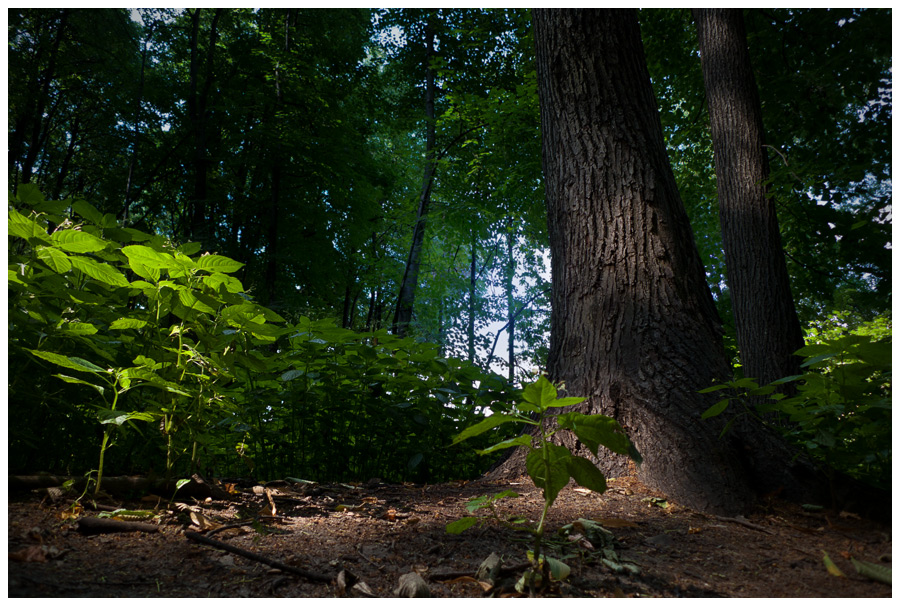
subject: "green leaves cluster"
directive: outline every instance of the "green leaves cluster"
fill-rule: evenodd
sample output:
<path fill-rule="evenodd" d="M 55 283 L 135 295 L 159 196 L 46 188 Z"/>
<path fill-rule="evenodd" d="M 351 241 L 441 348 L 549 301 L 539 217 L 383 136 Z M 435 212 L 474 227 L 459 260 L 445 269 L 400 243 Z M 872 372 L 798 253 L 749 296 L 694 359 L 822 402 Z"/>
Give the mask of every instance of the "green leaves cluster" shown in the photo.
<path fill-rule="evenodd" d="M 604 415 L 586 415 L 575 411 L 557 415 L 548 414 L 550 410 L 580 403 L 587 398 L 572 397 L 558 398 L 557 389 L 545 376 L 541 376 L 537 381 L 525 387 L 522 395 L 523 401 L 517 404 L 511 412 L 492 415 L 461 432 L 453 441 L 457 443 L 508 423 L 523 423 L 537 428 L 536 434 L 524 433 L 516 437 L 501 441 L 488 448 L 478 451 L 483 454 L 518 446 L 529 447 L 526 464 L 529 475 L 538 487 L 543 489 L 546 501 L 552 504 L 561 489 L 573 478 L 581 486 L 600 493 L 606 490 L 605 476 L 589 460 L 571 453 L 567 448 L 552 443 L 550 439 L 560 429 L 571 431 L 596 456 L 601 445 L 616 453 L 631 456 L 635 461 L 640 462 L 640 456 L 616 420 Z M 544 421 L 555 420 L 558 429 L 549 429 Z"/>
<path fill-rule="evenodd" d="M 831 329 L 813 333 L 809 343 L 795 354 L 805 358 L 802 366 L 807 372 L 778 380 L 761 387 L 753 379 L 745 378 L 708 388 L 701 392 L 730 390 L 731 394 L 708 409 L 702 416 L 708 418 L 722 414 L 735 401 L 743 407 L 743 412 L 770 424 L 827 468 L 840 471 L 877 486 L 889 487 L 891 482 L 892 438 L 891 424 L 892 408 L 891 331 L 889 322 L 879 319 L 851 331 Z M 784 395 L 786 386 L 790 397 Z"/>
<path fill-rule="evenodd" d="M 302 476 L 346 480 L 380 477 L 393 480 L 447 478 L 479 472 L 474 453 L 455 464 L 455 453 L 444 448 L 451 435 L 476 418 L 476 410 L 508 399 L 506 382 L 465 363 L 440 356 L 437 347 L 376 332 L 361 334 L 303 317 L 293 324 L 275 312 L 254 302 L 234 274 L 242 265 L 226 256 L 200 253 L 199 244 L 177 245 L 163 237 L 120 226 L 114 217 L 81 200 L 48 201 L 32 186 L 22 186 L 10 203 L 9 228 L 10 468 L 78 470 L 96 466 L 91 461 L 99 443 L 99 476 L 107 463 L 119 471 L 202 471 Z M 115 446 L 117 455 L 106 462 L 105 453 Z"/>

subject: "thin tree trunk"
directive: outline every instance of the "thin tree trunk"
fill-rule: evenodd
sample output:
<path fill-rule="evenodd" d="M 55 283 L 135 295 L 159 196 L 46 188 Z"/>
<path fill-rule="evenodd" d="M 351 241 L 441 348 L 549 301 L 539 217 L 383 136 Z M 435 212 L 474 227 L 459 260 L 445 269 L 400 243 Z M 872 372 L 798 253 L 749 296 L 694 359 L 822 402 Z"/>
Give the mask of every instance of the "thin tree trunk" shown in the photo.
<path fill-rule="evenodd" d="M 758 92 L 751 64 L 741 9 L 694 9 L 694 15 L 698 30 L 702 65 L 709 109 L 716 170 L 720 217 L 728 278 L 733 305 L 738 344 L 744 376 L 755 378 L 761 383 L 768 383 L 779 378 L 799 373 L 801 359 L 792 354 L 803 346 L 803 335 L 794 305 L 774 202 L 768 191 L 769 167 L 764 145 L 763 122 Z"/>
<path fill-rule="evenodd" d="M 515 321 L 516 317 L 515 308 L 514 278 L 515 272 L 514 245 L 515 237 L 513 220 L 510 218 L 508 223 L 506 236 L 507 242 L 507 268 L 506 275 L 507 307 L 508 327 L 507 331 L 508 337 L 508 379 L 511 384 L 515 380 Z"/>
<path fill-rule="evenodd" d="M 209 206 L 208 174 L 211 164 L 209 156 L 208 117 L 208 100 L 212 85 L 215 49 L 218 36 L 217 23 L 224 9 L 216 9 L 210 27 L 208 47 L 205 60 L 205 72 L 203 86 L 199 91 L 199 29 L 202 9 L 197 8 L 191 15 L 190 56 L 190 88 L 188 100 L 188 113 L 191 120 L 194 136 L 194 153 L 193 157 L 194 189 L 191 202 L 189 218 L 190 237 L 202 244 L 205 250 L 211 249 L 213 235 L 209 219 Z"/>
<path fill-rule="evenodd" d="M 394 333 L 403 336 L 407 335 L 412 319 L 427 218 L 429 210 L 432 189 L 437 163 L 435 152 L 435 96 L 436 92 L 435 75 L 432 62 L 435 52 L 434 41 L 435 35 L 430 16 L 425 28 L 425 43 L 426 47 L 425 64 L 426 80 L 425 93 L 426 133 L 425 168 L 411 247 L 402 281 L 392 329 Z"/>
<path fill-rule="evenodd" d="M 477 236 L 473 230 L 471 238 L 471 255 L 469 277 L 467 332 L 467 360 L 471 363 L 475 362 L 476 354 L 475 331 L 477 283 L 477 277 L 476 273 L 477 265 Z"/>
<path fill-rule="evenodd" d="M 49 55 L 47 67 L 41 71 L 34 97 L 26 107 L 26 111 L 31 110 L 31 114 L 26 116 L 17 126 L 13 134 L 10 151 L 10 163 L 11 173 L 19 177 L 17 183 L 30 183 L 35 163 L 41 150 L 41 143 L 45 140 L 44 131 L 46 107 L 50 97 L 50 87 L 56 76 L 56 64 L 67 25 L 69 9 L 62 9 L 56 27 L 55 36 Z M 28 148 L 22 159 L 22 150 L 26 138 L 29 138 Z M 13 170 L 16 162 L 21 161 L 21 170 L 17 173 Z"/>

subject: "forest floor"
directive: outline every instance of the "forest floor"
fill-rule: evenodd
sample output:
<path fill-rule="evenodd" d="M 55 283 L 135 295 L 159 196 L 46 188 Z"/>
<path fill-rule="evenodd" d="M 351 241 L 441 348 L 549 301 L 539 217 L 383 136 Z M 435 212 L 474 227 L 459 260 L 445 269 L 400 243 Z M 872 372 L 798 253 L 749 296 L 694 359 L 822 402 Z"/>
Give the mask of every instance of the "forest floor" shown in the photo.
<path fill-rule="evenodd" d="M 445 525 L 468 514 L 465 503 L 473 497 L 512 489 L 521 496 L 502 500 L 496 508 L 501 517 L 520 515 L 534 521 L 541 513 L 542 497 L 527 477 L 520 482 L 475 482 L 432 485 L 394 485 L 371 481 L 362 485 L 270 484 L 268 494 L 262 487 L 223 485 L 229 498 L 177 501 L 109 501 L 128 510 L 159 508 L 148 532 L 102 532 L 74 518 L 71 499 L 52 500 L 33 493 L 11 495 L 8 505 L 8 597 L 333 597 L 339 595 L 393 597 L 404 575 L 415 571 L 420 577 L 418 586 L 404 577 L 404 592 L 416 587 L 436 597 L 516 596 L 515 584 L 527 564 L 526 551 L 532 547 L 529 535 L 491 521 L 454 536 L 445 532 Z M 857 574 L 849 558 L 891 567 L 891 527 L 839 512 L 808 510 L 773 498 L 746 517 L 723 518 L 696 512 L 664 499 L 632 477 L 609 480 L 609 490 L 602 496 L 569 486 L 562 491 L 548 518 L 547 550 L 572 568 L 567 580 L 544 587 L 540 597 L 892 597 L 891 586 Z M 290 572 L 203 544 L 204 536 L 262 557 Z M 494 552 L 503 564 L 493 582 L 474 579 L 480 564 Z M 583 520 L 595 520 L 612 533 L 612 542 L 590 535 L 591 524 Z M 825 553 L 844 576 L 835 576 L 826 569 Z M 572 523 L 570 538 L 556 532 Z M 96 510 L 80 512 L 96 521 Z M 634 569 L 614 573 L 616 566 Z"/>

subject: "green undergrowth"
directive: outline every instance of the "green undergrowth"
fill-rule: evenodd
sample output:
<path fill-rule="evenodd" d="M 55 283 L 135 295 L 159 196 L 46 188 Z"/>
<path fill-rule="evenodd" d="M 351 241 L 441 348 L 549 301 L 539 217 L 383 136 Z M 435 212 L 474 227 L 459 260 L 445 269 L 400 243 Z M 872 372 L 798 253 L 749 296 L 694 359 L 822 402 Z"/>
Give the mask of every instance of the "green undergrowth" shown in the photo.
<path fill-rule="evenodd" d="M 436 346 L 382 332 L 359 333 L 337 327 L 331 320 L 302 318 L 293 323 L 252 300 L 237 277 L 243 264 L 226 257 L 202 252 L 198 243 L 175 244 L 163 236 L 121 226 L 112 214 L 102 214 L 86 200 L 47 201 L 34 186 L 23 186 L 10 201 L 8 231 L 9 471 L 43 471 L 70 473 L 158 473 L 172 477 L 194 471 L 265 478 L 290 476 L 322 481 L 354 481 L 377 477 L 390 481 L 437 481 L 477 475 L 486 465 L 467 449 L 449 448 L 451 437 L 481 418 L 484 411 L 515 398 L 517 393 L 503 379 L 462 361 L 441 356 Z M 508 436 L 499 427 L 484 443 Z"/>
<path fill-rule="evenodd" d="M 809 330 L 806 346 L 795 353 L 803 358 L 802 373 L 761 386 L 753 378 L 744 378 L 708 388 L 702 392 L 722 391 L 727 395 L 703 414 L 705 419 L 721 414 L 731 407 L 736 407 L 739 415 L 750 415 L 768 424 L 806 452 L 827 471 L 839 471 L 880 488 L 890 489 L 892 464 L 892 338 L 890 317 L 884 317 L 849 328 L 844 314 L 836 314 L 830 322 L 818 322 Z M 725 431 L 737 417 L 729 421 Z"/>

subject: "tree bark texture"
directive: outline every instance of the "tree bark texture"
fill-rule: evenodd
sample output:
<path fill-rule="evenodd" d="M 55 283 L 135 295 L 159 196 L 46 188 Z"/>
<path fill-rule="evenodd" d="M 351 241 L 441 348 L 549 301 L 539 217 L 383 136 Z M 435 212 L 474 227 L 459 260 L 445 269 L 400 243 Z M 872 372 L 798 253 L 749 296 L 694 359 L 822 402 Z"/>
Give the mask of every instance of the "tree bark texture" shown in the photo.
<path fill-rule="evenodd" d="M 709 109 L 716 170 L 720 217 L 729 286 L 732 298 L 738 345 L 744 376 L 755 378 L 762 384 L 799 372 L 800 359 L 792 354 L 804 345 L 801 327 L 794 306 L 774 202 L 767 190 L 769 167 L 765 150 L 761 106 L 749 54 L 741 9 L 694 9 L 694 16 L 698 30 L 702 66 Z"/>
<path fill-rule="evenodd" d="M 699 390 L 731 376 L 721 339 L 721 326 L 665 150 L 662 131 L 644 57 L 636 14 L 633 10 L 534 10 L 534 19 L 553 288 L 548 373 L 553 381 L 564 382 L 568 395 L 589 398 L 578 407 L 582 412 L 607 414 L 620 422 L 645 459 L 638 477 L 683 505 L 710 512 L 732 513 L 746 509 L 754 500 L 754 489 L 781 479 L 757 477 L 743 441 L 736 431 L 718 438 L 724 419 L 701 420 L 700 414 L 717 401 L 714 394 L 698 394 Z M 629 469 L 626 459 L 601 451 L 598 466 L 608 475 L 621 475 Z M 494 477 L 524 470 L 517 452 L 493 473 Z M 562 443 L 584 456 L 587 449 L 560 434 Z M 774 448 L 771 455 L 781 462 L 780 449 Z"/>

